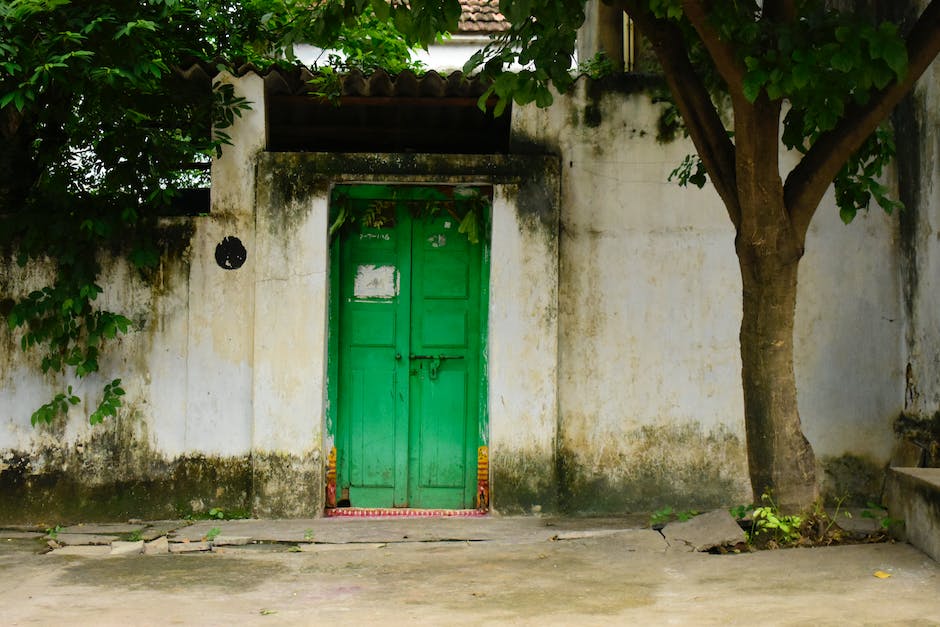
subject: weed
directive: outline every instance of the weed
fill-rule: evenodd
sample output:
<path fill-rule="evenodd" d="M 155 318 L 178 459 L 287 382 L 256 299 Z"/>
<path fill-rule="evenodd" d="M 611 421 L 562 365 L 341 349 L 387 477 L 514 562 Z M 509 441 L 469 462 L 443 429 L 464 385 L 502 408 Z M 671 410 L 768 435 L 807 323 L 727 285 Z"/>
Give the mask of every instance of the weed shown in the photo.
<path fill-rule="evenodd" d="M 882 530 L 886 531 L 895 526 L 902 524 L 903 520 L 894 518 L 888 515 L 887 508 L 883 505 L 868 502 L 865 509 L 859 514 L 863 517 L 877 520 Z"/>
<path fill-rule="evenodd" d="M 209 510 L 209 518 L 217 519 L 222 520 L 220 519 L 225 519 L 225 513 L 222 509 L 217 507 L 214 507 Z"/>
<path fill-rule="evenodd" d="M 309 542 L 313 540 L 314 538 L 314 533 L 312 529 L 306 529 L 304 533 L 304 540 Z"/>
<path fill-rule="evenodd" d="M 686 522 L 701 512 L 693 510 L 675 511 L 670 505 L 652 512 L 650 519 L 650 527 L 659 526 L 677 520 L 681 522 Z"/>
<path fill-rule="evenodd" d="M 650 526 L 655 526 L 667 523 L 671 520 L 673 513 L 673 508 L 668 506 L 652 512 L 650 519 Z"/>
<path fill-rule="evenodd" d="M 139 541 L 143 539 L 142 534 L 142 530 L 136 530 L 127 534 L 127 541 L 135 542 Z"/>
<path fill-rule="evenodd" d="M 803 524 L 803 518 L 798 515 L 783 515 L 769 493 L 763 493 L 760 499 L 766 504 L 755 508 L 752 515 L 752 531 L 748 536 L 749 545 L 757 541 L 765 541 L 769 548 L 796 544 L 802 537 L 801 525 Z"/>
<path fill-rule="evenodd" d="M 213 527 L 205 534 L 205 540 L 210 542 L 220 535 L 221 531 L 220 527 Z"/>
<path fill-rule="evenodd" d="M 50 539 L 55 540 L 58 538 L 58 534 L 64 529 L 60 525 L 56 525 L 53 527 L 46 529 L 46 536 Z"/>

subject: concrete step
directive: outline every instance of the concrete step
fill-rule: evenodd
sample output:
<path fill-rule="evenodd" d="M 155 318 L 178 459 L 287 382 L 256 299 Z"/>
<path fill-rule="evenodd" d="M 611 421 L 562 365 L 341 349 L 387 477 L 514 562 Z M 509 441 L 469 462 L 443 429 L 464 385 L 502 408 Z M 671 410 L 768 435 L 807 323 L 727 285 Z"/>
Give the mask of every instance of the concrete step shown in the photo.
<path fill-rule="evenodd" d="M 886 504 L 892 517 L 903 519 L 904 525 L 897 535 L 928 554 L 935 560 L 940 561 L 940 468 L 891 468 L 888 473 L 886 489 Z"/>

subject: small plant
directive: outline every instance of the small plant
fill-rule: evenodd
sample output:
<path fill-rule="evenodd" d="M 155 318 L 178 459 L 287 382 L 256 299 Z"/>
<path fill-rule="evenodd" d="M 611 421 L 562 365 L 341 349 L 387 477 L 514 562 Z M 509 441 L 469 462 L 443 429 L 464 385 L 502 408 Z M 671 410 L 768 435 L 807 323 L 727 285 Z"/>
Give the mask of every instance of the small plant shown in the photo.
<path fill-rule="evenodd" d="M 650 526 L 655 526 L 667 523 L 672 519 L 673 511 L 672 507 L 668 506 L 652 512 L 650 519 Z"/>
<path fill-rule="evenodd" d="M 783 515 L 769 493 L 764 493 L 761 497 L 762 502 L 767 504 L 755 508 L 752 515 L 752 531 L 748 536 L 749 543 L 765 539 L 769 547 L 791 545 L 797 543 L 802 537 L 801 525 L 803 524 L 803 518 L 798 515 Z"/>
<path fill-rule="evenodd" d="M 751 506 L 742 504 L 731 508 L 729 510 L 730 515 L 737 520 L 741 520 L 746 518 L 750 510 L 754 508 Z"/>
<path fill-rule="evenodd" d="M 54 527 L 48 528 L 46 530 L 46 534 L 49 539 L 55 540 L 58 538 L 58 534 L 64 529 L 59 525 L 55 525 Z"/>
<path fill-rule="evenodd" d="M 887 531 L 892 527 L 902 524 L 904 520 L 892 518 L 889 514 L 886 507 L 882 505 L 869 502 L 866 505 L 866 509 L 861 512 L 861 517 L 877 520 L 882 530 Z"/>
<path fill-rule="evenodd" d="M 209 518 L 221 520 L 226 518 L 224 510 L 222 508 L 214 507 L 210 509 L 208 514 Z"/>
<path fill-rule="evenodd" d="M 306 529 L 304 532 L 304 540 L 309 542 L 313 540 L 314 536 L 314 533 L 312 529 Z"/>
<path fill-rule="evenodd" d="M 616 67 L 611 59 L 602 51 L 600 51 L 590 58 L 580 63 L 577 68 L 577 73 L 586 75 L 593 79 L 598 79 L 613 75 L 617 73 Z"/>
<path fill-rule="evenodd" d="M 663 525 L 669 522 L 676 521 L 684 522 L 689 520 L 700 513 L 695 510 L 676 511 L 671 506 L 667 506 L 652 513 L 650 519 L 650 526 L 656 526 Z"/>
<path fill-rule="evenodd" d="M 220 527 L 213 527 L 205 534 L 205 540 L 210 542 L 220 535 L 221 531 Z"/>
<path fill-rule="evenodd" d="M 142 540 L 143 538 L 142 530 L 135 530 L 127 535 L 127 540 L 132 542 L 136 542 Z"/>

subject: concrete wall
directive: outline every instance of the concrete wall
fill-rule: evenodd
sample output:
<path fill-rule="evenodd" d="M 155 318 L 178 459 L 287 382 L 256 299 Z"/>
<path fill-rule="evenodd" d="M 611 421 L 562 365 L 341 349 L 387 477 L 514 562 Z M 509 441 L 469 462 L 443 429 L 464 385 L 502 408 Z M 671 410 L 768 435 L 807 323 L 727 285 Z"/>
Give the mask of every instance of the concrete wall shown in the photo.
<path fill-rule="evenodd" d="M 940 234 L 940 118 L 940 64 L 935 61 L 918 83 L 912 96 L 899 107 L 892 119 L 898 131 L 898 164 L 903 201 L 907 208 L 901 215 L 903 263 L 903 302 L 907 323 L 902 363 L 907 368 L 904 411 L 912 416 L 924 419 L 932 417 L 940 410 L 940 315 Z"/>
<path fill-rule="evenodd" d="M 502 513 L 543 511 L 616 512 L 735 504 L 749 500 L 738 345 L 741 298 L 731 225 L 714 190 L 682 189 L 665 179 L 691 148 L 687 141 L 657 142 L 657 109 L 640 83 L 604 88 L 583 83 L 547 110 L 524 107 L 513 112 L 513 156 L 264 154 L 263 80 L 250 74 L 235 82 L 255 107 L 231 129 L 234 143 L 213 166 L 212 213 L 163 224 L 168 252 L 155 278 L 146 281 L 121 262 L 106 262 L 102 304 L 129 313 L 137 325 L 102 359 L 102 375 L 71 383 L 88 399 L 61 424 L 32 428 L 29 413 L 70 382 L 42 380 L 34 356 L 12 350 L 19 338 L 2 326 L 0 342 L 11 348 L 0 355 L 0 518 L 39 520 L 183 515 L 218 506 L 268 516 L 315 516 L 323 510 L 324 461 L 331 445 L 327 417 L 328 196 L 331 184 L 355 182 L 493 185 L 494 197 L 490 259 L 488 440 L 494 508 Z M 903 404 L 906 351 L 916 376 L 936 377 L 940 343 L 930 324 L 933 239 L 926 238 L 916 319 L 905 331 L 897 221 L 873 212 L 843 227 L 829 197 L 812 226 L 801 271 L 796 340 L 799 401 L 805 429 L 820 459 L 820 477 L 833 493 L 876 493 L 893 439 L 890 426 Z M 86 422 L 103 382 L 121 375 L 128 393 L 120 417 L 93 428 Z M 2 292 L 22 294 L 44 282 L 44 271 L 5 263 L 0 278 Z M 227 270 L 216 263 L 216 247 L 228 238 L 238 238 L 248 255 L 242 267 Z M 938 381 L 923 381 L 922 404 L 929 412 Z M 923 165 L 936 175 L 936 158 Z M 940 206 L 934 193 L 924 206 Z"/>
<path fill-rule="evenodd" d="M 638 84 L 622 84 L 609 90 L 582 80 L 573 94 L 544 111 L 530 108 L 514 112 L 515 143 L 522 149 L 555 151 L 562 155 L 562 210 L 559 342 L 560 462 L 564 477 L 562 504 L 579 511 L 639 510 L 669 505 L 699 507 L 749 500 L 738 341 L 741 310 L 741 282 L 733 245 L 734 230 L 714 189 L 684 189 L 666 181 L 671 171 L 693 149 L 689 141 L 657 142 L 658 109 Z M 841 224 L 831 196 L 825 200 L 810 231 L 801 268 L 796 333 L 796 364 L 800 410 L 805 430 L 820 461 L 820 479 L 834 496 L 878 493 L 893 440 L 891 424 L 901 407 L 903 373 L 898 361 L 904 324 L 899 302 L 897 221 L 875 211 L 859 217 L 850 227 Z"/>

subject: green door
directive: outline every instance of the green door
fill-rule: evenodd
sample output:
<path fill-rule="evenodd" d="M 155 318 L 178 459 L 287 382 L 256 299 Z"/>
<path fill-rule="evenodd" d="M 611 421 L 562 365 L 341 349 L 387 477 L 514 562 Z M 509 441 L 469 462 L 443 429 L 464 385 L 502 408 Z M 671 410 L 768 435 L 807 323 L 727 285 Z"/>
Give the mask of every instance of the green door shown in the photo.
<path fill-rule="evenodd" d="M 480 443 L 481 341 L 485 303 L 482 296 L 483 244 L 473 243 L 459 229 L 468 210 L 481 205 L 450 199 L 445 189 L 349 185 L 335 190 L 334 201 L 347 216 L 334 250 L 334 294 L 340 296 L 333 309 L 338 321 L 337 370 L 338 388 L 332 396 L 336 403 L 337 484 L 353 507 L 473 508 L 477 484 L 477 449 Z"/>

